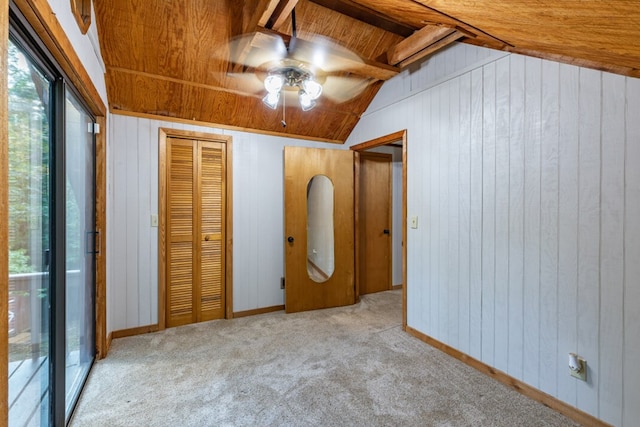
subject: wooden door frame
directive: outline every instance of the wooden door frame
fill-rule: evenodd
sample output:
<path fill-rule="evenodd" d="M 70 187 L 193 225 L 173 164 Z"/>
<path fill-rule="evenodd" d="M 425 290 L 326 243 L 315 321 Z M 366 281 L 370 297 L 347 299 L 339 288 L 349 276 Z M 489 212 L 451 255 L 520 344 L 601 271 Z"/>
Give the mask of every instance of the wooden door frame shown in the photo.
<path fill-rule="evenodd" d="M 358 166 L 353 170 L 357 170 L 354 180 L 357 179 L 358 181 L 355 185 L 355 198 L 357 195 L 357 201 L 354 200 L 355 211 L 358 215 L 360 211 L 361 190 L 360 185 L 360 179 L 362 171 L 362 157 L 384 159 L 389 165 L 389 200 L 387 214 L 388 223 L 387 227 L 391 230 L 391 238 L 388 239 L 389 261 L 389 273 L 388 277 L 389 285 L 387 290 L 393 289 L 393 219 L 392 210 L 393 212 L 393 172 L 391 166 L 393 161 L 392 154 L 366 151 L 361 150 L 358 154 Z M 360 264 L 360 255 L 363 251 L 361 250 L 359 242 L 360 234 L 360 225 L 359 218 L 355 218 L 355 225 L 356 255 L 356 298 L 360 297 L 360 280 L 361 274 L 359 266 Z"/>
<path fill-rule="evenodd" d="M 225 144 L 225 153 L 226 157 L 225 168 L 226 209 L 225 214 L 225 290 L 225 318 L 230 320 L 233 316 L 233 297 L 232 290 L 233 268 L 232 255 L 233 227 L 232 166 L 232 136 L 173 129 L 169 128 L 159 128 L 159 160 L 158 175 L 159 181 L 158 204 L 159 221 L 158 226 L 158 330 L 166 329 L 166 250 L 167 244 L 166 240 L 167 212 L 167 139 L 172 137 L 185 139 L 218 142 Z"/>
<path fill-rule="evenodd" d="M 356 152 L 356 165 L 355 169 L 356 177 L 356 193 L 355 198 L 356 220 L 357 222 L 359 188 L 357 184 L 359 177 L 359 157 L 358 153 L 372 148 L 387 145 L 395 142 L 402 141 L 402 236 L 402 277 L 403 281 L 402 294 L 402 326 L 405 331 L 407 327 L 407 150 L 408 152 L 407 129 L 383 136 L 351 146 L 350 149 Z M 359 279 L 358 262 L 356 262 L 356 288 L 357 296 L 359 296 Z M 359 258 L 358 235 L 355 235 L 355 245 L 356 259 Z M 358 233 L 358 223 L 355 228 Z"/>

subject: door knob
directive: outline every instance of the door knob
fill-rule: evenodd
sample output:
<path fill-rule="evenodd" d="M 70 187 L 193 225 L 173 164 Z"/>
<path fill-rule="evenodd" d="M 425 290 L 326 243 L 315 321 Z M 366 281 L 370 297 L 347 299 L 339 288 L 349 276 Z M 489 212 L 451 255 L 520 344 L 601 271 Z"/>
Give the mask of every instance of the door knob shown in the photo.
<path fill-rule="evenodd" d="M 210 238 L 209 235 L 206 235 L 204 239 L 205 241 L 209 241 Z"/>
<path fill-rule="evenodd" d="M 385 234 L 390 234 L 390 230 L 388 229 L 384 229 L 383 232 Z"/>
<path fill-rule="evenodd" d="M 290 235 L 287 239 L 287 240 L 289 243 L 293 243 L 294 242 L 294 238 L 291 236 Z"/>

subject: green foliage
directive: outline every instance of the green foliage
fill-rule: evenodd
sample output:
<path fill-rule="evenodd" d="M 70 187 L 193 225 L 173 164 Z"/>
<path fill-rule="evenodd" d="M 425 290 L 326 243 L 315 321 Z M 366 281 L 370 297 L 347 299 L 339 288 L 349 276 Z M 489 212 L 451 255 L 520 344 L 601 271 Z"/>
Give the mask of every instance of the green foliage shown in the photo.
<path fill-rule="evenodd" d="M 16 274 L 42 270 L 40 266 L 32 266 L 29 259 L 30 237 L 35 233 L 39 233 L 43 244 L 35 250 L 41 251 L 48 246 L 49 201 L 48 177 L 49 149 L 49 130 L 46 106 L 43 102 L 48 102 L 48 91 L 49 83 L 35 70 L 29 66 L 24 57 L 13 43 L 9 43 L 8 62 L 9 115 L 8 119 L 9 135 L 8 153 L 9 157 L 9 232 L 10 272 Z"/>
<path fill-rule="evenodd" d="M 25 249 L 19 249 L 15 250 L 9 250 L 9 274 L 17 274 L 28 273 L 32 272 L 32 268 L 30 264 L 30 260 L 27 254 Z"/>

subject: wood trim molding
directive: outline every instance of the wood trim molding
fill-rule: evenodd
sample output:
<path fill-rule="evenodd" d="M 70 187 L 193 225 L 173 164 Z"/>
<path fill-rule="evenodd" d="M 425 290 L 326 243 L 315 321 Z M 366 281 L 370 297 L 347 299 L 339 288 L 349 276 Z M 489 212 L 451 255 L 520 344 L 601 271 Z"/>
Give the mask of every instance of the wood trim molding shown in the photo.
<path fill-rule="evenodd" d="M 110 334 L 110 340 L 127 337 L 155 332 L 159 330 L 157 323 L 152 325 L 149 325 L 119 330 L 112 331 Z"/>
<path fill-rule="evenodd" d="M 395 284 L 397 285 L 392 285 L 392 290 L 399 290 L 403 289 L 403 285 L 401 284 Z"/>
<path fill-rule="evenodd" d="M 244 317 L 257 315 L 281 311 L 285 309 L 285 305 L 278 305 L 274 306 L 266 307 L 261 308 L 243 311 L 233 313 L 233 318 L 240 318 Z"/>
<path fill-rule="evenodd" d="M 158 330 L 164 330 L 166 326 L 166 253 L 167 239 L 166 235 L 167 217 L 167 163 L 166 154 L 168 137 L 173 137 L 217 142 L 225 144 L 226 158 L 226 175 L 225 179 L 226 187 L 226 219 L 225 245 L 226 249 L 225 272 L 225 318 L 229 319 L 233 318 L 233 232 L 233 168 L 233 145 L 231 136 L 208 133 L 167 128 L 159 128 L 159 155 L 158 178 L 159 187 L 158 194 L 158 211 L 159 215 L 158 236 Z"/>
<path fill-rule="evenodd" d="M 310 141 L 331 143 L 338 144 L 343 144 L 345 141 L 331 139 L 311 137 L 302 135 L 290 134 L 233 126 L 214 123 L 195 120 L 191 120 L 154 114 L 133 112 L 123 110 L 119 110 L 112 107 L 109 113 L 130 117 L 144 118 L 146 119 L 185 124 L 209 127 L 216 129 L 223 129 L 232 130 L 256 134 L 298 139 Z"/>
<path fill-rule="evenodd" d="M 72 13 L 80 30 L 83 35 L 86 34 L 91 24 L 91 9 L 92 7 L 91 0 L 71 0 L 70 2 Z"/>
<path fill-rule="evenodd" d="M 351 146 L 350 149 L 354 151 L 363 151 L 368 149 L 402 141 L 404 142 L 406 135 L 406 130 L 395 132 L 394 133 L 383 136 L 358 144 Z"/>
<path fill-rule="evenodd" d="M 108 347 L 106 329 L 106 305 L 107 293 L 106 289 L 107 253 L 106 239 L 107 235 L 106 209 L 107 199 L 107 195 L 106 191 L 107 185 L 107 160 L 106 118 L 103 116 L 97 116 L 96 121 L 102 131 L 96 135 L 95 162 L 95 201 L 96 223 L 95 227 L 99 234 L 99 247 L 96 256 L 95 299 L 96 333 L 95 337 L 96 343 L 96 358 L 101 359 L 107 355 Z"/>
<path fill-rule="evenodd" d="M 402 143 L 402 209 L 402 276 L 403 284 L 407 284 L 407 190 L 408 146 L 407 131 L 406 129 L 351 146 L 350 149 L 357 152 L 363 151 L 368 149 L 385 145 L 396 145 L 400 140 Z M 403 329 L 407 329 L 407 287 L 402 285 L 402 295 Z"/>
<path fill-rule="evenodd" d="M 585 426 L 600 427 L 611 427 L 609 424 L 558 399 L 482 362 L 407 325 L 405 329 L 407 333 L 416 338 L 458 360 L 526 396 L 564 415 Z"/>
<path fill-rule="evenodd" d="M 0 75 L 0 384 L 0 425 L 8 425 L 8 324 L 8 278 L 9 274 L 8 259 L 8 154 L 8 112 L 7 73 L 3 71 Z M 8 34 L 9 22 L 8 15 L 9 9 L 8 0 L 0 0 L 0 69 L 7 70 L 8 54 Z"/>

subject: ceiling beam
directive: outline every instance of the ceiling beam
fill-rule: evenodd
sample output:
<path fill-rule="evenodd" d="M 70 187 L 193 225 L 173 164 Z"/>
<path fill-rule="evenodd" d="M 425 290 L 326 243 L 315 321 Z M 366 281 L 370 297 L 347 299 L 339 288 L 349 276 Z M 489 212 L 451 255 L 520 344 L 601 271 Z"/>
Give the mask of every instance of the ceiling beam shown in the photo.
<path fill-rule="evenodd" d="M 391 65 L 396 65 L 426 48 L 456 32 L 456 29 L 444 26 L 428 25 L 416 32 L 411 36 L 401 41 L 387 51 L 387 62 Z"/>
<path fill-rule="evenodd" d="M 415 62 L 440 50 L 461 38 L 465 36 L 465 34 L 457 30 L 452 30 L 454 31 L 439 40 L 426 47 L 415 54 L 410 56 L 402 61 L 398 65 L 401 69 Z"/>
<path fill-rule="evenodd" d="M 361 5 L 350 0 L 310 0 L 311 2 L 358 20 L 384 30 L 394 33 L 403 37 L 409 37 L 418 29 L 394 20 L 383 14 L 374 10 Z"/>
<path fill-rule="evenodd" d="M 280 0 L 277 5 L 266 26 L 267 28 L 277 30 L 284 24 L 294 8 L 297 4 L 299 0 Z"/>
<path fill-rule="evenodd" d="M 262 15 L 261 13 L 260 18 L 256 24 L 262 27 L 266 27 L 270 18 L 273 14 L 276 8 L 280 2 L 280 0 L 265 0 L 267 4 L 265 6 L 262 10 Z M 260 9 L 257 10 L 260 11 Z"/>

